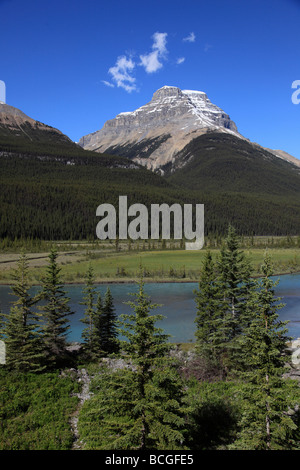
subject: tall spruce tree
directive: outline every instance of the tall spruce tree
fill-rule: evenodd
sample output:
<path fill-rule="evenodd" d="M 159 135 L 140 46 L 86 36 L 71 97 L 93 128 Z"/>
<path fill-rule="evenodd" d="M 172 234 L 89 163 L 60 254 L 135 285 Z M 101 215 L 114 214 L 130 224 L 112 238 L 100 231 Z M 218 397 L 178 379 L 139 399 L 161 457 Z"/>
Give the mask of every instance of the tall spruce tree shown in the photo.
<path fill-rule="evenodd" d="M 97 294 L 96 289 L 94 283 L 94 273 L 93 269 L 91 265 L 89 265 L 86 275 L 86 284 L 83 290 L 84 295 L 83 300 L 81 304 L 86 306 L 83 317 L 81 320 L 86 326 L 82 333 L 82 337 L 84 341 L 84 346 L 86 353 L 92 354 L 94 352 L 95 346 L 94 318 L 95 314 L 95 303 L 97 298 Z"/>
<path fill-rule="evenodd" d="M 89 266 L 86 276 L 86 285 L 83 291 L 85 295 L 82 304 L 86 306 L 83 319 L 81 321 L 87 325 L 82 333 L 82 337 L 84 340 L 84 347 L 86 355 L 91 359 L 95 359 L 109 354 L 118 352 L 119 348 L 117 338 L 116 320 L 117 316 L 114 309 L 113 300 L 110 289 L 107 288 L 103 303 L 100 292 L 98 294 L 94 284 L 94 273 L 92 267 Z"/>
<path fill-rule="evenodd" d="M 251 273 L 250 266 L 246 259 L 243 251 L 239 249 L 239 238 L 234 228 L 230 224 L 225 242 L 221 249 L 218 264 L 219 278 L 223 295 L 223 301 L 227 304 L 228 316 L 232 321 L 229 321 L 230 327 L 230 335 L 232 338 L 238 334 L 242 325 L 241 322 L 245 304 L 245 296 L 249 287 L 250 275 Z"/>
<path fill-rule="evenodd" d="M 105 322 L 103 314 L 103 306 L 102 297 L 100 293 L 97 294 L 97 299 L 95 308 L 95 312 L 93 318 L 93 335 L 92 339 L 93 345 L 93 354 L 95 358 L 103 357 L 107 355 L 103 345 L 102 338 L 103 332 L 105 328 Z"/>
<path fill-rule="evenodd" d="M 102 308 L 101 317 L 101 326 L 98 333 L 100 340 L 101 348 L 106 354 L 117 353 L 119 350 L 119 343 L 117 338 L 118 334 L 117 329 L 117 315 L 114 308 L 113 299 L 110 289 L 108 287 L 105 294 L 104 301 Z"/>
<path fill-rule="evenodd" d="M 68 317 L 73 313 L 69 306 L 70 299 L 66 296 L 61 277 L 61 269 L 57 263 L 57 254 L 56 250 L 52 249 L 49 255 L 49 261 L 45 275 L 42 280 L 42 290 L 40 294 L 40 299 L 44 302 L 40 308 L 43 318 L 43 325 L 42 329 L 45 352 L 48 367 L 54 368 L 60 365 L 64 359 L 67 343 L 66 339 L 70 327 Z"/>
<path fill-rule="evenodd" d="M 167 342 L 168 337 L 161 329 L 156 327 L 155 323 L 161 319 L 162 315 L 150 315 L 150 310 L 156 307 L 145 293 L 142 279 L 134 302 L 128 302 L 134 312 L 130 314 L 122 315 L 120 322 L 120 333 L 126 339 L 121 342 L 123 357 L 128 363 L 128 368 L 104 375 L 100 397 L 98 396 L 97 419 L 101 428 L 101 444 L 99 448 L 114 449 L 177 449 L 182 448 L 184 438 L 182 432 L 184 421 L 182 406 L 182 384 L 171 360 L 167 355 L 170 346 Z"/>
<path fill-rule="evenodd" d="M 0 331 L 0 337 L 6 342 L 6 363 L 9 368 L 20 371 L 40 372 L 44 368 L 43 363 L 43 356 L 39 332 L 38 314 L 31 309 L 37 302 L 38 298 L 31 295 L 29 291 L 30 287 L 28 277 L 28 260 L 24 252 L 19 259 L 17 267 L 13 275 L 14 283 L 11 287 L 13 295 L 18 298 L 14 302 L 9 314 L 1 314 Z"/>
<path fill-rule="evenodd" d="M 247 302 L 255 283 L 251 279 L 252 268 L 243 251 L 239 249 L 239 238 L 234 228 L 229 225 L 227 236 L 221 250 L 217 261 L 218 279 L 219 288 L 222 293 L 222 316 L 218 321 L 219 336 L 223 338 L 223 356 L 228 365 L 237 366 L 239 359 L 240 352 L 239 345 L 239 339 L 248 320 L 247 315 Z"/>
<path fill-rule="evenodd" d="M 220 361 L 220 348 L 223 342 L 220 326 L 220 321 L 223 316 L 222 292 L 218 280 L 215 263 L 213 261 L 211 252 L 207 250 L 203 263 L 199 283 L 198 290 L 195 290 L 195 300 L 197 308 L 195 321 L 196 325 L 196 342 L 195 349 L 198 354 L 214 364 Z"/>
<path fill-rule="evenodd" d="M 271 259 L 266 253 L 262 267 L 263 276 L 261 280 L 257 282 L 257 289 L 252 291 L 247 307 L 252 310 L 252 318 L 240 339 L 244 354 L 247 359 L 247 369 L 242 375 L 244 382 L 243 393 L 245 405 L 239 438 L 235 443 L 236 448 L 265 450 L 272 449 L 299 449 L 299 432 L 296 422 L 299 418 L 298 414 L 289 412 L 300 400 L 299 386 L 296 382 L 283 378 L 286 367 L 290 359 L 287 347 L 288 339 L 286 326 L 287 322 L 279 321 L 278 311 L 282 306 L 275 294 L 274 289 L 278 283 L 272 279 L 273 271 Z"/>

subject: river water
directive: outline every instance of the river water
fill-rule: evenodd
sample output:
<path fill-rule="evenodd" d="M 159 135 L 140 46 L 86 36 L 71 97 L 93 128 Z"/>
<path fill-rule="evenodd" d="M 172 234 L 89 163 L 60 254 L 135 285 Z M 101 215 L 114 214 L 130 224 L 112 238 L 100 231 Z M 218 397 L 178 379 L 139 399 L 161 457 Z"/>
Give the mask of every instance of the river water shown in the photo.
<path fill-rule="evenodd" d="M 185 342 L 194 341 L 196 307 L 194 290 L 198 288 L 198 283 L 150 283 L 145 285 L 145 290 L 153 303 L 163 304 L 160 308 L 153 309 L 151 313 L 158 313 L 164 315 L 164 319 L 156 324 L 163 329 L 165 333 L 171 335 L 170 342 Z M 288 320 L 288 334 L 294 338 L 300 338 L 300 274 L 278 276 L 279 283 L 275 290 L 276 294 L 283 299 L 280 301 L 286 305 L 278 311 L 280 320 Z M 80 320 L 83 316 L 84 306 L 80 305 L 83 295 L 83 285 L 66 285 L 65 290 L 70 299 L 70 307 L 75 313 L 69 317 L 70 325 L 69 341 L 81 341 L 81 335 L 84 325 Z M 114 301 L 115 310 L 117 314 L 133 312 L 131 307 L 125 303 L 134 299 L 130 293 L 137 292 L 138 288 L 137 284 L 120 283 L 122 284 L 101 284 L 96 286 L 103 298 L 107 288 L 109 285 Z M 11 303 L 14 299 L 9 286 L 0 286 L 0 311 L 8 314 Z M 40 288 L 32 287 L 32 293 L 37 292 Z"/>

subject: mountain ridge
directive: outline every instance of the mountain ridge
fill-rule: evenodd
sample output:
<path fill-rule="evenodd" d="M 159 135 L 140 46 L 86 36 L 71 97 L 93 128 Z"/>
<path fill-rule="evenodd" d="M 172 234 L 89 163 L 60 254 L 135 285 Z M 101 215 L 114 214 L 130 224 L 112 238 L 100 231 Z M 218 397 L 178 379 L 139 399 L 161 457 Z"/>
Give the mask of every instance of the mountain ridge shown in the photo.
<path fill-rule="evenodd" d="M 113 119 L 106 121 L 103 127 L 99 130 L 82 137 L 78 143 L 85 149 L 122 155 L 128 157 L 152 170 L 159 170 L 163 175 L 163 168 L 167 165 L 171 165 L 176 160 L 178 155 L 193 139 L 210 132 L 226 133 L 246 141 L 260 150 L 264 149 L 278 158 L 281 158 L 299 167 L 300 161 L 283 151 L 267 149 L 251 141 L 239 133 L 237 126 L 227 113 L 210 101 L 205 92 L 194 90 L 182 90 L 174 86 L 164 86 L 154 93 L 151 101 L 133 111 L 120 113 Z"/>
<path fill-rule="evenodd" d="M 72 146 L 76 145 L 70 138 L 57 129 L 34 119 L 28 116 L 21 110 L 5 103 L 0 103 L 0 138 L 22 138 L 29 141 L 44 141 L 65 144 Z"/>
<path fill-rule="evenodd" d="M 224 111 L 212 103 L 204 92 L 189 90 L 181 90 L 177 87 L 165 86 L 155 92 L 150 102 L 131 112 L 124 112 L 117 115 L 114 119 L 107 121 L 100 130 L 82 137 L 78 143 L 85 149 L 97 151 L 109 151 L 114 153 L 131 151 L 134 160 L 153 170 L 160 168 L 170 161 L 193 137 L 206 133 L 208 129 L 212 129 L 241 136 L 238 132 L 236 125 Z M 160 145 L 155 147 L 149 155 L 149 151 L 146 157 L 137 150 L 143 145 L 147 148 L 150 143 L 158 139 L 162 141 Z"/>

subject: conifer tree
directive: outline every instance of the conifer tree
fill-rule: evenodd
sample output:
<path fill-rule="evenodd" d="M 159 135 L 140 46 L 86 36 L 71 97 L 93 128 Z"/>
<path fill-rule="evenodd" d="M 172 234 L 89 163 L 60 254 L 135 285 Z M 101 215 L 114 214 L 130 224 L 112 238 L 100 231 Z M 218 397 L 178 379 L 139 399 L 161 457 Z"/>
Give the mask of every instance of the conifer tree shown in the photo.
<path fill-rule="evenodd" d="M 14 302 L 9 314 L 2 314 L 1 317 L 0 337 L 6 342 L 6 363 L 9 368 L 20 371 L 40 372 L 43 368 L 43 357 L 41 345 L 38 332 L 38 314 L 31 309 L 37 303 L 37 297 L 32 297 L 29 291 L 30 287 L 28 279 L 28 260 L 25 254 L 22 254 L 19 259 L 17 268 L 13 275 L 15 282 L 12 286 L 12 293 L 18 298 Z"/>
<path fill-rule="evenodd" d="M 66 339 L 69 328 L 69 320 L 67 317 L 73 314 L 68 304 L 70 299 L 67 297 L 63 286 L 60 273 L 61 269 L 57 263 L 57 253 L 53 248 L 49 256 L 49 263 L 45 275 L 42 280 L 42 290 L 40 294 L 40 298 L 45 303 L 40 307 L 43 317 L 44 324 L 42 329 L 44 345 L 47 363 L 49 367 L 56 367 L 60 364 L 64 357 L 66 350 L 67 343 Z"/>
<path fill-rule="evenodd" d="M 94 274 L 93 269 L 90 264 L 86 274 L 86 285 L 83 290 L 84 295 L 83 300 L 80 304 L 87 306 L 84 312 L 84 316 L 81 320 L 86 326 L 82 333 L 82 337 L 84 341 L 85 350 L 91 352 L 94 348 L 93 342 L 94 334 L 94 323 L 95 307 L 96 289 L 94 285 Z"/>
<path fill-rule="evenodd" d="M 100 293 L 97 294 L 97 299 L 95 307 L 95 311 L 93 317 L 93 327 L 92 346 L 92 350 L 93 356 L 97 358 L 102 357 L 106 355 L 102 342 L 102 338 L 103 332 L 105 328 L 103 312 L 103 307 L 102 298 Z"/>
<path fill-rule="evenodd" d="M 290 338 L 287 335 L 286 322 L 279 321 L 277 312 L 282 306 L 275 294 L 274 288 L 279 283 L 272 280 L 273 270 L 270 257 L 266 253 L 262 269 L 263 277 L 257 284 L 257 289 L 252 291 L 248 306 L 252 311 L 252 318 L 241 339 L 243 350 L 247 358 L 247 369 L 242 375 L 246 383 L 243 392 L 246 405 L 242 421 L 242 430 L 236 443 L 236 448 L 265 450 L 270 449 L 298 448 L 295 438 L 297 431 L 297 427 L 295 421 L 296 415 L 289 414 L 289 409 L 299 402 L 300 398 L 298 383 L 283 378 L 283 374 L 286 370 L 285 366 L 290 360 L 287 348 L 287 343 Z"/>
<path fill-rule="evenodd" d="M 118 335 L 116 321 L 117 323 L 117 316 L 114 307 L 113 302 L 113 298 L 110 290 L 108 286 L 105 294 L 104 301 L 102 308 L 100 320 L 100 327 L 98 330 L 98 334 L 100 341 L 101 348 L 106 354 L 117 353 L 119 350 L 119 344 L 117 338 Z"/>
<path fill-rule="evenodd" d="M 130 314 L 122 315 L 120 323 L 122 336 L 128 339 L 121 342 L 123 357 L 129 362 L 129 367 L 121 371 L 106 374 L 103 378 L 105 385 L 98 403 L 99 423 L 102 429 L 102 448 L 111 449 L 177 449 L 182 448 L 183 436 L 182 430 L 184 422 L 181 400 L 182 396 L 182 385 L 178 375 L 166 354 L 170 347 L 167 342 L 168 336 L 160 329 L 155 326 L 156 321 L 161 320 L 162 315 L 150 315 L 150 310 L 157 307 L 144 292 L 144 285 L 141 279 L 135 302 L 128 302 L 134 312 Z"/>
<path fill-rule="evenodd" d="M 250 275 L 248 264 L 243 251 L 239 250 L 239 240 L 235 230 L 232 226 L 229 226 L 227 236 L 225 240 L 225 244 L 221 247 L 220 256 L 218 262 L 219 277 L 223 294 L 224 302 L 226 302 L 228 311 L 232 320 L 231 322 L 231 337 L 234 337 L 239 331 L 240 324 L 245 298 L 245 283 L 248 284 Z"/>
<path fill-rule="evenodd" d="M 218 280 L 215 265 L 213 261 L 211 252 L 207 251 L 204 259 L 200 277 L 198 290 L 194 291 L 196 295 L 195 299 L 197 307 L 196 317 L 195 321 L 196 325 L 196 343 L 195 348 L 197 353 L 215 364 L 218 360 L 219 350 L 222 339 L 220 335 L 220 319 L 222 319 L 222 294 Z"/>
<path fill-rule="evenodd" d="M 113 300 L 109 287 L 105 293 L 104 302 L 102 302 L 102 298 L 100 293 L 98 293 L 94 285 L 94 273 L 92 267 L 89 266 L 86 276 L 87 281 L 84 290 L 85 295 L 82 304 L 86 306 L 83 319 L 81 321 L 87 325 L 82 334 L 84 341 L 85 352 L 91 360 L 113 353 L 115 353 L 119 350 L 117 338 L 116 322 L 117 316 L 114 309 Z"/>
<path fill-rule="evenodd" d="M 219 288 L 222 294 L 222 317 L 218 321 L 218 328 L 219 334 L 223 339 L 223 357 L 226 357 L 227 363 L 232 365 L 237 365 L 240 353 L 239 344 L 238 340 L 243 331 L 243 329 L 247 323 L 247 301 L 253 288 L 254 284 L 251 278 L 251 274 L 252 270 L 249 262 L 246 258 L 243 251 L 239 249 L 239 238 L 234 228 L 229 225 L 227 236 L 221 250 L 217 263 Z"/>

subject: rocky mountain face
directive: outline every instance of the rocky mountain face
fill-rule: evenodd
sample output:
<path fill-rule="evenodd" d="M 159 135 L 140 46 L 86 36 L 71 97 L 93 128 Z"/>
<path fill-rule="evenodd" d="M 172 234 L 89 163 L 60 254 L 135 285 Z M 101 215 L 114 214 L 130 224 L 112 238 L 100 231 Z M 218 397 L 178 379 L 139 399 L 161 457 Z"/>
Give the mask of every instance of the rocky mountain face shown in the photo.
<path fill-rule="evenodd" d="M 184 90 L 171 86 L 165 86 L 155 92 L 151 101 L 145 105 L 132 112 L 122 112 L 113 119 L 106 122 L 101 130 L 85 136 L 80 139 L 79 144 L 85 149 L 119 155 L 128 157 L 152 170 L 159 170 L 163 175 L 167 167 L 169 172 L 177 170 L 183 166 L 196 155 L 185 152 L 191 142 L 200 136 L 210 133 L 217 133 L 230 135 L 248 142 L 261 152 L 262 148 L 258 144 L 252 143 L 238 132 L 237 126 L 223 110 L 211 102 L 205 93 L 200 91 Z M 300 167 L 300 161 L 282 151 L 275 151 L 268 149 L 263 149 L 278 157 Z"/>
<path fill-rule="evenodd" d="M 238 132 L 236 125 L 224 111 L 212 103 L 204 92 L 187 90 L 181 90 L 177 87 L 165 86 L 155 92 L 151 101 L 147 104 L 132 112 L 122 112 L 114 119 L 107 121 L 101 130 L 80 138 L 79 143 L 83 148 L 100 152 L 117 153 L 129 157 L 153 170 L 162 167 L 173 160 L 178 152 L 182 150 L 192 139 L 211 130 L 228 133 L 242 137 Z"/>
<path fill-rule="evenodd" d="M 76 145 L 65 135 L 57 129 L 35 120 L 28 116 L 20 110 L 4 103 L 0 103 L 0 137 L 5 138 L 17 137 L 34 142 L 48 142 L 68 144 L 74 146 Z"/>

